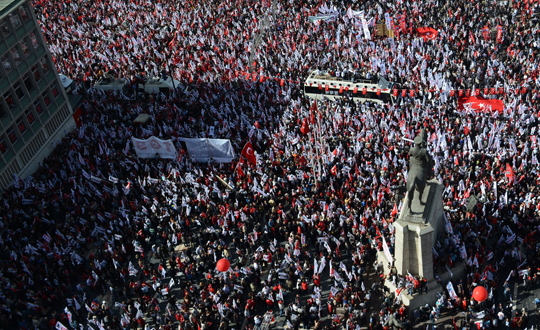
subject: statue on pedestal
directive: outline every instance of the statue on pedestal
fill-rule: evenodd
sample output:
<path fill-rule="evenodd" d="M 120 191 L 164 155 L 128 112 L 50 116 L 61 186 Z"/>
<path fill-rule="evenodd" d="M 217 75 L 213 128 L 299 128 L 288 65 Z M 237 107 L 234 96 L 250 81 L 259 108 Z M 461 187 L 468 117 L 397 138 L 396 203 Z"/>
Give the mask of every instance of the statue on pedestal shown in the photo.
<path fill-rule="evenodd" d="M 412 201 L 415 197 L 414 191 L 417 190 L 419 194 L 418 199 L 420 202 L 428 177 L 432 175 L 433 167 L 433 160 L 427 151 L 427 134 L 424 128 L 422 129 L 419 135 L 414 138 L 414 146 L 409 150 L 410 162 L 406 185 L 406 188 L 408 196 L 408 204 L 410 209 Z"/>

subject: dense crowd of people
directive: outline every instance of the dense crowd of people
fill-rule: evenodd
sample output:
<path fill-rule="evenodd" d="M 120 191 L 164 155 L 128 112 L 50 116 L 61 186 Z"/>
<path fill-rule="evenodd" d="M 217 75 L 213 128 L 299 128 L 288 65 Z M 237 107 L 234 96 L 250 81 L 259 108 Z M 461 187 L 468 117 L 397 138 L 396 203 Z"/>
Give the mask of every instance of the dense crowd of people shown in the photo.
<path fill-rule="evenodd" d="M 284 328 L 355 329 L 407 328 L 419 323 L 424 313 L 433 325 L 443 310 L 466 311 L 467 318 L 458 322 L 463 328 L 527 328 L 531 311 L 512 311 L 512 283 L 519 282 L 528 290 L 537 286 L 540 195 L 537 147 L 538 105 L 538 2 L 396 1 L 246 1 L 80 1 L 54 2 L 36 0 L 32 3 L 58 70 L 76 81 L 84 97 L 82 126 L 61 140 L 32 177 L 18 179 L 2 194 L 0 320 L 9 329 L 242 329 L 264 324 L 266 311 L 285 318 Z M 386 274 L 376 252 L 394 248 L 394 223 L 401 209 L 408 168 L 409 141 L 426 129 L 436 177 L 444 186 L 445 229 L 434 246 L 434 271 L 441 286 L 439 300 L 428 310 L 406 311 L 402 296 L 422 294 L 428 283 L 416 274 L 398 274 L 391 263 Z M 401 88 L 394 103 L 356 102 L 347 98 L 315 102 L 303 94 L 302 83 L 310 70 L 355 71 L 386 78 Z M 194 163 L 180 138 L 211 137 L 230 139 L 238 155 L 232 163 Z M 182 156 L 175 159 L 137 158 L 130 138 L 171 139 Z M 137 92 L 137 83 L 165 74 L 173 76 L 183 85 L 168 95 Z M 504 101 L 504 111 L 460 109 L 458 91 Z M 130 79 L 128 88 L 121 92 L 105 92 L 91 87 L 104 74 Z M 451 281 L 455 291 L 449 292 L 440 277 L 462 263 L 467 276 Z M 383 22 L 387 13 L 395 21 L 395 38 L 377 35 L 376 23 Z M 475 286 L 485 286 L 490 293 L 486 302 L 479 304 L 470 297 Z M 240 154 L 247 141 L 252 144 L 256 157 L 254 164 Z M 216 261 L 229 258 L 232 267 L 225 273 L 216 270 Z M 151 115 L 148 123 L 134 126 L 133 121 L 141 112 Z M 438 31 L 427 38 L 416 31 L 423 26 Z M 384 280 L 394 282 L 396 293 L 383 288 Z M 369 286 L 368 274 L 382 274 Z M 370 39 L 366 35 L 359 10 L 363 12 Z"/>

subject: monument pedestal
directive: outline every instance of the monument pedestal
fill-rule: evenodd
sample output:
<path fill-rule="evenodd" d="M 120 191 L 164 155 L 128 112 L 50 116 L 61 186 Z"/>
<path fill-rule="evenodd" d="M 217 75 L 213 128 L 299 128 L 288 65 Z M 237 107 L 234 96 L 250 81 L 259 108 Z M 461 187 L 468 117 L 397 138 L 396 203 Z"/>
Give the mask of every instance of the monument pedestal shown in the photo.
<path fill-rule="evenodd" d="M 413 275 L 423 276 L 429 283 L 434 279 L 433 272 L 433 247 L 436 243 L 437 239 L 437 235 L 444 227 L 443 203 L 442 198 L 443 185 L 434 179 L 426 182 L 426 185 L 422 195 L 415 191 L 414 197 L 409 208 L 409 194 L 406 195 L 402 209 L 398 220 L 394 223 L 395 233 L 395 264 L 398 274 L 405 276 L 409 273 Z"/>
<path fill-rule="evenodd" d="M 434 278 L 433 267 L 433 248 L 436 243 L 438 233 L 444 230 L 444 220 L 442 194 L 443 185 L 436 180 L 428 180 L 421 197 L 417 190 L 409 208 L 409 194 L 405 197 L 403 206 L 397 221 L 394 223 L 395 235 L 394 256 L 396 269 L 398 274 L 405 277 L 409 274 L 422 277 L 427 280 L 428 294 L 409 296 L 406 289 L 401 290 L 403 303 L 408 306 L 410 312 L 427 303 L 433 305 L 437 298 L 437 292 L 442 292 L 442 288 L 437 283 Z M 396 292 L 396 288 L 390 277 L 385 284 L 392 292 Z M 387 261 L 383 253 L 378 253 L 379 260 Z M 389 262 L 384 262 L 385 268 Z M 388 275 L 388 268 L 384 272 Z"/>
<path fill-rule="evenodd" d="M 395 249 L 395 266 L 398 274 L 405 276 L 409 273 L 413 275 L 418 275 L 430 282 L 434 279 L 433 270 L 433 257 L 432 248 L 435 244 L 432 241 L 432 235 L 434 231 L 433 227 L 429 224 L 406 223 L 398 221 L 394 224 L 395 232 L 395 246 L 401 246 L 401 249 Z"/>

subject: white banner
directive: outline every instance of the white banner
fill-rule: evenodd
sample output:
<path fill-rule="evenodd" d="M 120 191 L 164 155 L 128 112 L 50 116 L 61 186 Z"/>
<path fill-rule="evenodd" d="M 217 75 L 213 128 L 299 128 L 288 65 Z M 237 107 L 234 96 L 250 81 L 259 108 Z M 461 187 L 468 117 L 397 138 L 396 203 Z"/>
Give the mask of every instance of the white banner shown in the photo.
<path fill-rule="evenodd" d="M 205 163 L 212 160 L 221 163 L 229 163 L 234 159 L 235 155 L 234 150 L 229 140 L 223 139 L 189 138 L 179 138 L 179 140 L 185 142 L 189 155 L 194 162 Z"/>
<path fill-rule="evenodd" d="M 172 140 L 162 140 L 153 136 L 146 140 L 142 140 L 138 139 L 132 137 L 133 147 L 139 158 L 159 158 L 176 159 L 177 153 Z"/>
<path fill-rule="evenodd" d="M 366 40 L 371 40 L 371 36 L 366 19 L 365 20 L 364 12 L 362 11 L 359 16 L 362 23 L 363 30 Z"/>
<path fill-rule="evenodd" d="M 446 287 L 448 291 L 450 296 L 453 300 L 457 300 L 458 298 L 458 297 L 454 289 L 452 282 L 449 281 Z"/>
<path fill-rule="evenodd" d="M 384 253 L 389 263 L 391 263 L 393 262 L 393 258 L 388 247 L 385 239 L 383 235 L 382 237 L 383 243 L 383 247 Z"/>

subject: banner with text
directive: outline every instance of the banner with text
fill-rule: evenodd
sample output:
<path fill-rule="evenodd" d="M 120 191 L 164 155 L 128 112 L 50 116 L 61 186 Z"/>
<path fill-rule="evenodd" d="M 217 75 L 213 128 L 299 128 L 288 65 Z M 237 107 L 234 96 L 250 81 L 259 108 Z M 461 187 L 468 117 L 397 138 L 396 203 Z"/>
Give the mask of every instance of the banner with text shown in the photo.
<path fill-rule="evenodd" d="M 176 159 L 177 153 L 172 140 L 162 140 L 153 136 L 145 140 L 133 138 L 132 139 L 133 146 L 136 153 L 139 158 L 159 158 Z"/>

